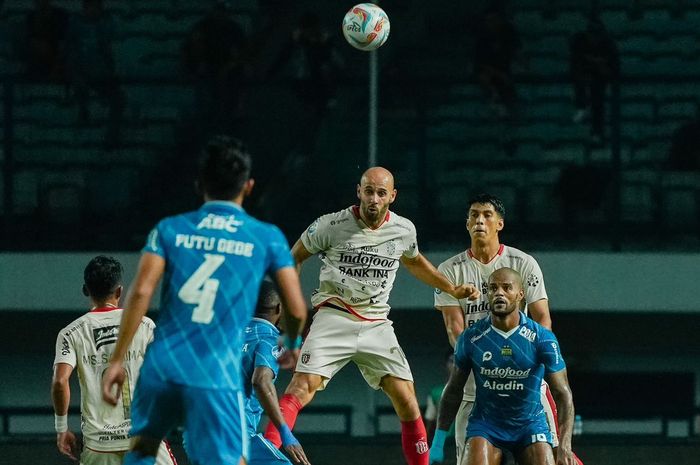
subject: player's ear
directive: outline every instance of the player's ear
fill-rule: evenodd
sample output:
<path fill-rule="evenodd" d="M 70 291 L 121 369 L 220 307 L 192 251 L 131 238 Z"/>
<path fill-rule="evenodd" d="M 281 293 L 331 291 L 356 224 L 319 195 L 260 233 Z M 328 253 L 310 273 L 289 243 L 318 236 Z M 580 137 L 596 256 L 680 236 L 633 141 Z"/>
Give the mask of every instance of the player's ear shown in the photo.
<path fill-rule="evenodd" d="M 390 202 L 389 202 L 390 204 L 394 202 L 396 198 L 397 194 L 397 190 L 395 189 L 393 189 L 392 192 Z"/>
<path fill-rule="evenodd" d="M 254 178 L 250 178 L 245 182 L 244 186 L 243 191 L 244 189 L 244 194 L 247 198 L 251 193 L 253 189 L 255 182 Z"/>
<path fill-rule="evenodd" d="M 86 284 L 83 284 L 82 287 L 82 292 L 84 296 L 89 297 L 89 295 L 90 295 Z"/>
<path fill-rule="evenodd" d="M 123 286 L 121 285 L 117 287 L 115 291 L 115 296 L 118 301 L 121 297 L 123 290 Z"/>
<path fill-rule="evenodd" d="M 504 218 L 499 215 L 498 216 L 497 231 L 499 231 L 503 230 L 504 226 Z"/>
<path fill-rule="evenodd" d="M 361 199 L 360 192 L 361 188 L 360 184 L 358 184 L 356 190 L 356 194 L 359 201 Z"/>

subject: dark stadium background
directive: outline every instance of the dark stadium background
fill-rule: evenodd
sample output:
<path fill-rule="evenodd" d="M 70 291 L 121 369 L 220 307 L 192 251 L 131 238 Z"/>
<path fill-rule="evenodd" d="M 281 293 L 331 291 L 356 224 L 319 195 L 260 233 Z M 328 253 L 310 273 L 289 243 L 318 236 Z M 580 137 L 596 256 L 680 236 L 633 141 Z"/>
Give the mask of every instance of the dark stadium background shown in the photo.
<path fill-rule="evenodd" d="M 435 263 L 468 247 L 464 223 L 468 196 L 486 190 L 503 198 L 507 211 L 503 241 L 533 254 L 541 263 L 547 284 L 555 330 L 563 346 L 584 434 L 574 437 L 575 449 L 587 464 L 695 464 L 700 456 L 700 355 L 697 277 L 700 272 L 700 165 L 696 130 L 700 92 L 700 0 L 513 0 L 503 7 L 519 33 L 525 65 L 513 67 L 518 102 L 509 117 L 496 112 L 473 76 L 474 32 L 487 1 L 389 1 L 380 2 L 391 19 L 391 37 L 378 53 L 378 163 L 394 171 L 399 195 L 393 209 L 416 222 L 421 250 Z M 114 19 L 114 74 L 109 84 L 121 92 L 123 103 L 119 134 L 110 133 L 109 100 L 90 89 L 87 119 L 80 112 L 71 78 L 28 71 L 25 14 L 34 7 L 31 0 L 0 0 L 0 212 L 2 219 L 0 265 L 0 421 L 0 464 L 69 463 L 56 452 L 49 389 L 56 332 L 86 309 L 80 293 L 82 267 L 96 252 L 113 254 L 126 262 L 130 277 L 147 232 L 160 217 L 197 206 L 198 201 L 192 181 L 198 145 L 209 135 L 221 131 L 244 139 L 254 156 L 255 194 L 246 206 L 255 215 L 278 224 L 292 242 L 316 216 L 351 205 L 359 176 L 367 166 L 369 54 L 352 49 L 340 35 L 340 21 L 352 2 L 247 0 L 223 2 L 244 36 L 240 70 L 222 94 L 240 103 L 230 107 L 212 104 L 206 79 L 198 79 L 182 65 L 181 49 L 192 27 L 213 5 L 209 0 L 106 0 L 104 9 Z M 354 368 L 347 367 L 299 420 L 300 437 L 313 463 L 402 464 L 397 423 L 383 394 L 371 392 Z M 605 140 L 592 140 L 587 123 L 572 123 L 574 108 L 567 42 L 572 32 L 584 29 L 590 11 L 597 11 L 620 50 L 620 74 L 606 92 Z M 442 360 L 448 346 L 440 316 L 433 310 L 430 293 L 402 274 L 393 292 L 391 317 L 414 372 L 419 400 L 424 405 L 430 387 L 443 381 Z M 300 18 L 315 14 L 333 43 L 335 68 L 327 84 L 334 90 L 319 113 L 311 112 L 316 96 L 301 91 L 283 47 Z M 680 166 L 671 156 L 671 144 L 685 124 L 687 159 Z M 80 12 L 80 0 L 52 2 L 73 14 Z M 303 275 L 306 294 L 314 286 L 314 263 Z M 71 427 L 78 429 L 79 415 L 72 413 Z M 281 390 L 289 378 L 285 373 L 277 384 Z M 79 406 L 76 383 L 72 405 Z"/>

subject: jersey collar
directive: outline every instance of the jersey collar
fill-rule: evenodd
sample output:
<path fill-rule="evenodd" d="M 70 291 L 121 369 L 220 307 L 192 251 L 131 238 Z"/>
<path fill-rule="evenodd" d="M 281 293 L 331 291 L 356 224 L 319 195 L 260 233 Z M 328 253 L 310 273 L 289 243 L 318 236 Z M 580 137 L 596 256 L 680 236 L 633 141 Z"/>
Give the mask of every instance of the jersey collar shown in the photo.
<path fill-rule="evenodd" d="M 364 224 L 369 228 L 374 230 L 379 228 L 384 224 L 390 220 L 390 213 L 391 213 L 388 209 L 386 214 L 382 223 L 376 228 L 372 228 L 367 225 L 362 218 L 360 214 L 359 206 L 355 205 L 351 206 L 351 210 L 356 219 L 360 221 Z"/>
<path fill-rule="evenodd" d="M 204 209 L 209 210 L 226 208 L 234 209 L 238 211 L 245 211 L 243 207 L 235 202 L 220 200 L 212 200 L 204 203 L 201 208 Z"/>
<path fill-rule="evenodd" d="M 115 307 L 110 306 L 106 307 L 94 308 L 90 310 L 90 313 L 100 313 L 112 311 L 117 310 L 122 310 L 122 308 L 120 307 Z"/>
<path fill-rule="evenodd" d="M 499 248 L 496 254 L 491 258 L 487 264 L 490 263 L 498 257 L 502 255 L 505 247 L 504 244 L 499 244 Z M 467 251 L 468 257 L 472 259 L 476 259 L 472 252 L 471 248 L 470 247 Z"/>
<path fill-rule="evenodd" d="M 263 318 L 253 317 L 252 320 L 269 326 L 271 328 L 278 334 L 280 333 L 280 330 L 273 324 L 269 321 Z"/>

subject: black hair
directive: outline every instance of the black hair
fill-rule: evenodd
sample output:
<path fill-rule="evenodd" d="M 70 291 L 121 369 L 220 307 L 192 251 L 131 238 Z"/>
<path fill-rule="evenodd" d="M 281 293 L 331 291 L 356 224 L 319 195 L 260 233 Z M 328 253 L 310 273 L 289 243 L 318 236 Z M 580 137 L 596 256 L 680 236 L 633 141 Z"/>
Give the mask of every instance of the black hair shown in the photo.
<path fill-rule="evenodd" d="M 256 315 L 275 313 L 274 311 L 280 303 L 280 297 L 276 285 L 271 281 L 266 279 L 261 282 L 256 309 L 255 311 Z"/>
<path fill-rule="evenodd" d="M 123 268 L 119 261 L 112 257 L 100 255 L 93 258 L 87 265 L 84 271 L 84 290 L 87 291 L 88 295 L 96 299 L 103 299 L 108 297 L 115 292 L 118 287 L 122 284 L 122 278 Z"/>
<path fill-rule="evenodd" d="M 242 190 L 245 182 L 250 178 L 251 167 L 252 163 L 251 158 L 244 144 L 236 138 L 225 136 L 215 136 L 204 147 L 200 160 L 199 166 L 198 185 L 203 193 L 216 200 L 230 200 L 236 197 Z"/>
<path fill-rule="evenodd" d="M 486 193 L 479 193 L 468 200 L 467 204 L 469 209 L 474 203 L 483 204 L 491 204 L 494 208 L 497 213 L 504 219 L 506 213 L 505 208 L 501 199 L 492 194 Z"/>

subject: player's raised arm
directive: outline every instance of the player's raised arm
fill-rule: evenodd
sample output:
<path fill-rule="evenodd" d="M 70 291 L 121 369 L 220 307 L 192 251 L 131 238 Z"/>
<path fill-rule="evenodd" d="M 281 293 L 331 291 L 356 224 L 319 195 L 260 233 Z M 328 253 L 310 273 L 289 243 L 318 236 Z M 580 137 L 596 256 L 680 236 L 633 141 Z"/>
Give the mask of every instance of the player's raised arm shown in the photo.
<path fill-rule="evenodd" d="M 102 393 L 104 401 L 116 406 L 125 376 L 122 363 L 127 350 L 150 304 L 151 300 L 165 269 L 165 260 L 160 256 L 146 251 L 141 257 L 137 272 L 128 294 L 120 326 L 118 339 L 108 367 L 105 371 L 103 378 Z M 116 392 L 113 388 L 117 385 Z"/>
<path fill-rule="evenodd" d="M 465 323 L 463 311 L 460 306 L 436 306 L 435 308 L 441 311 L 448 338 L 450 344 L 454 349 L 458 338 L 465 329 Z"/>
<path fill-rule="evenodd" d="M 280 365 L 284 368 L 292 368 L 296 362 L 301 344 L 301 334 L 304 328 L 308 311 L 301 290 L 299 276 L 293 267 L 285 267 L 278 270 L 275 274 L 275 278 L 283 305 L 282 322 L 285 329 L 285 345 L 288 349 L 280 359 Z"/>
<path fill-rule="evenodd" d="M 269 367 L 261 366 L 257 366 L 253 373 L 252 380 L 252 384 L 261 405 L 272 423 L 277 428 L 280 433 L 283 447 L 296 464 L 311 465 L 301 445 L 289 428 L 285 421 L 278 404 L 278 400 L 276 390 L 273 382 L 274 378 L 274 373 Z"/>
<path fill-rule="evenodd" d="M 448 293 L 458 299 L 467 298 L 471 300 L 478 298 L 479 294 L 479 290 L 474 285 L 468 284 L 456 286 L 434 267 L 431 262 L 421 254 L 419 253 L 414 257 L 401 256 L 401 261 L 416 278 L 432 287 L 436 288 Z"/>
<path fill-rule="evenodd" d="M 548 383 L 557 408 L 559 428 L 559 446 L 556 451 L 556 456 L 557 465 L 576 465 L 572 450 L 572 437 L 574 418 L 574 411 L 573 396 L 568 382 L 567 371 L 568 370 L 564 369 L 557 372 L 546 375 L 546 380 Z"/>

